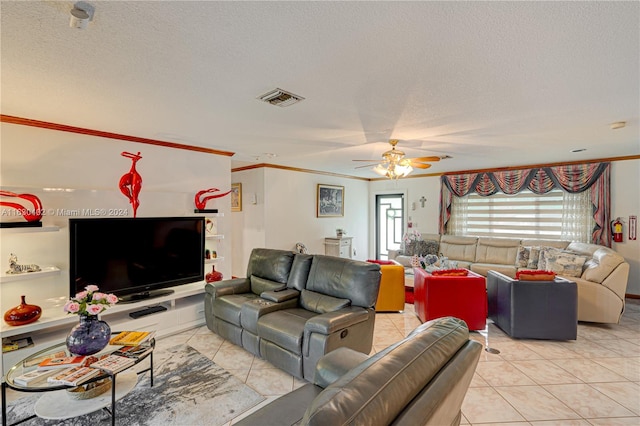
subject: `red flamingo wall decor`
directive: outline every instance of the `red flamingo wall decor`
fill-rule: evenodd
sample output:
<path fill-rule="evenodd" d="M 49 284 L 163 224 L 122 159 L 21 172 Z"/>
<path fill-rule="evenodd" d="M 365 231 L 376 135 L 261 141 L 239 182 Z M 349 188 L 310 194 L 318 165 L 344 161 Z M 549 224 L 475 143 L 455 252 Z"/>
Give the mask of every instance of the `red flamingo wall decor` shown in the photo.
<path fill-rule="evenodd" d="M 196 193 L 194 200 L 195 204 L 197 210 L 205 210 L 207 201 L 211 199 L 219 198 L 229 194 L 233 191 L 231 190 L 224 193 L 211 195 L 201 198 L 203 195 L 211 193 L 219 192 L 220 190 L 216 188 L 210 188 L 208 189 L 202 190 Z"/>
<path fill-rule="evenodd" d="M 138 198 L 142 185 L 142 178 L 136 169 L 136 164 L 142 157 L 139 152 L 135 154 L 128 152 L 122 152 L 121 155 L 132 159 L 132 163 L 131 168 L 128 173 L 124 174 L 119 181 L 119 186 L 120 190 L 129 200 L 133 208 L 133 217 L 135 218 L 137 213 L 137 209 L 140 203 Z"/>
<path fill-rule="evenodd" d="M 0 191 L 0 196 L 15 197 L 28 201 L 33 205 L 32 209 L 25 208 L 25 206 L 19 203 L 7 201 L 0 201 L 0 205 L 10 207 L 16 210 L 17 214 L 21 215 L 27 222 L 29 224 L 33 225 L 39 223 L 42 217 L 43 213 L 42 203 L 38 197 L 32 194 L 19 194 L 12 192 L 2 190 L 4 191 Z M 2 226 L 19 226 L 25 224 L 18 222 L 11 222 L 7 223 L 3 223 Z"/>

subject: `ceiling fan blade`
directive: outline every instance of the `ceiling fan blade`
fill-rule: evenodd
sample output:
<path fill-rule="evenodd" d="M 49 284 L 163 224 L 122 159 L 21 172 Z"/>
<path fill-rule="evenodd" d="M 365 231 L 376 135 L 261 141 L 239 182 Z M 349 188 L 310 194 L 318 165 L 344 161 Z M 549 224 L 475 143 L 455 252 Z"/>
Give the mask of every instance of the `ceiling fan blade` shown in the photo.
<path fill-rule="evenodd" d="M 422 169 L 426 169 L 431 167 L 431 164 L 413 163 L 412 161 L 411 165 L 412 167 Z"/>
<path fill-rule="evenodd" d="M 428 162 L 436 162 L 441 160 L 441 157 L 437 156 L 429 156 L 427 157 L 422 157 L 410 158 L 411 161 Z"/>
<path fill-rule="evenodd" d="M 372 164 L 368 164 L 370 165 L 366 165 L 355 167 L 355 169 L 357 169 L 369 167 L 374 167 L 374 165 Z"/>
<path fill-rule="evenodd" d="M 361 162 L 365 162 L 378 163 L 382 161 L 380 160 L 354 160 L 356 159 L 352 160 L 353 161 Z"/>

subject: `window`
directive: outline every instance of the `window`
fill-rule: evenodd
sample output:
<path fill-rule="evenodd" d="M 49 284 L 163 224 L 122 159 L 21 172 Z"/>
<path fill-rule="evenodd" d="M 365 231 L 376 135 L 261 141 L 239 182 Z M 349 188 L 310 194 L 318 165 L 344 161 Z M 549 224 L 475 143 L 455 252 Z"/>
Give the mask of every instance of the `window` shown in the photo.
<path fill-rule="evenodd" d="M 449 234 L 493 237 L 549 239 L 559 239 L 573 241 L 590 242 L 591 233 L 595 225 L 589 191 L 573 194 L 556 189 L 542 195 L 537 195 L 529 191 L 523 191 L 515 195 L 506 195 L 500 192 L 491 196 L 481 196 L 475 193 L 470 193 L 464 197 L 453 197 L 450 220 L 448 230 Z"/>

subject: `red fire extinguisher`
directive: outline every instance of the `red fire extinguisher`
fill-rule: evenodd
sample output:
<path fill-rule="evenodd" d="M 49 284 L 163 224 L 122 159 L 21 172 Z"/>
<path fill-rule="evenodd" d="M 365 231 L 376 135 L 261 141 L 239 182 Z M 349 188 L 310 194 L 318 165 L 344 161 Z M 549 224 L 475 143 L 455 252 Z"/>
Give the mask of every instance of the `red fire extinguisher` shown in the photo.
<path fill-rule="evenodd" d="M 616 220 L 611 222 L 611 229 L 613 237 L 614 242 L 622 242 L 623 240 L 623 226 L 622 222 L 619 217 Z"/>

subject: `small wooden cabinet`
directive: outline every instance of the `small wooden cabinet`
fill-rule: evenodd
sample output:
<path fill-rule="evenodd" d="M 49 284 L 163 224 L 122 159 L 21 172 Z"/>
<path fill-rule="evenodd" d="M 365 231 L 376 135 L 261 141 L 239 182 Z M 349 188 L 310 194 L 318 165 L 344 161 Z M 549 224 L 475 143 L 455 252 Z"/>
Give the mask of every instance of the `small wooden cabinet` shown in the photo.
<path fill-rule="evenodd" d="M 353 237 L 344 237 L 340 238 L 330 237 L 326 237 L 325 240 L 325 255 L 340 257 L 350 259 L 352 258 L 353 249 L 352 248 L 352 241 Z"/>

